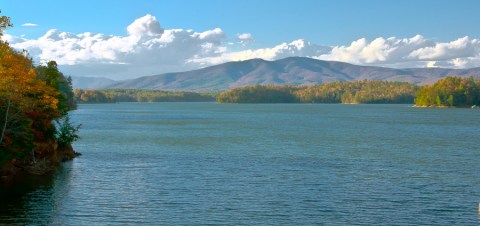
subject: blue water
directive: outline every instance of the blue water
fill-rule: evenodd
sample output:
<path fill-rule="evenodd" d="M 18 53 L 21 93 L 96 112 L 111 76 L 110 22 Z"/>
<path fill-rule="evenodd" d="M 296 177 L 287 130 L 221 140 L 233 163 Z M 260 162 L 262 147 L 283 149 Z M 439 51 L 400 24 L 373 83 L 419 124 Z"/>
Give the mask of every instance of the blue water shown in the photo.
<path fill-rule="evenodd" d="M 62 170 L 51 178 L 22 185 L 23 190 L 1 202 L 0 223 L 82 225 L 127 224 L 156 225 L 226 224 L 231 225 L 310 225 L 314 224 L 341 225 L 479 225 L 480 179 L 480 127 L 478 123 L 480 111 L 471 109 L 438 109 L 412 108 L 406 105 L 305 105 L 301 104 L 249 105 L 223 105 L 212 103 L 121 103 L 100 105 L 82 105 L 71 115 L 74 121 L 83 124 L 81 131 L 82 139 L 75 144 L 75 149 L 84 155 L 65 165 Z"/>

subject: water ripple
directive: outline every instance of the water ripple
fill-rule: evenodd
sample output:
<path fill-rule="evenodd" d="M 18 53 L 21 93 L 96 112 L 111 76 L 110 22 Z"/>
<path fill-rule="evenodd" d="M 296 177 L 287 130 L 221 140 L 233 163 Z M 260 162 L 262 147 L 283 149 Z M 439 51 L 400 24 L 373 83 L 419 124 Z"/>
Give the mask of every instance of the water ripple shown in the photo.
<path fill-rule="evenodd" d="M 74 146 L 84 155 L 65 166 L 53 179 L 34 182 L 12 197 L 10 188 L 1 188 L 0 224 L 91 225 L 119 224 L 136 225 L 183 225 L 212 224 L 243 225 L 454 225 L 474 225 L 480 222 L 477 206 L 480 199 L 480 178 L 477 174 L 479 162 L 477 144 L 474 134 L 480 134 L 480 128 L 472 124 L 479 116 L 464 108 L 449 112 L 442 109 L 416 109 L 401 105 L 219 105 L 209 103 L 192 103 L 131 104 L 123 103 L 112 105 L 82 105 L 72 118 L 84 125 L 81 134 L 83 139 Z"/>

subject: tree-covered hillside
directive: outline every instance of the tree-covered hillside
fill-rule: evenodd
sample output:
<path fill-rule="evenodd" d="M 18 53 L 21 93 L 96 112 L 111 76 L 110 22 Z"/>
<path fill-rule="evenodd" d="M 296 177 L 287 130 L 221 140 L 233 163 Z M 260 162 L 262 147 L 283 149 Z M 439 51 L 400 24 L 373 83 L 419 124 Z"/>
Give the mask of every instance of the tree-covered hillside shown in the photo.
<path fill-rule="evenodd" d="M 434 84 L 425 86 L 420 89 L 415 100 L 416 106 L 435 107 L 469 107 L 475 105 L 480 105 L 480 78 L 476 81 L 472 76 L 468 78 L 458 77 L 448 77 L 439 81 Z"/>
<path fill-rule="evenodd" d="M 258 85 L 234 89 L 221 93 L 217 97 L 217 102 L 224 103 L 413 103 L 414 98 L 419 86 L 413 84 L 402 82 L 368 81 L 355 81 L 353 82 L 334 82 L 314 85 L 312 86 L 283 86 L 265 85 L 267 86 Z"/>
<path fill-rule="evenodd" d="M 213 93 L 178 92 L 172 91 L 151 90 L 133 89 L 121 89 L 99 90 L 86 90 L 74 89 L 74 96 L 75 100 L 79 103 L 104 103 L 127 102 L 206 102 L 215 100 Z"/>
<path fill-rule="evenodd" d="M 299 102 L 294 94 L 294 91 L 298 90 L 298 87 L 292 86 L 263 85 L 254 85 L 245 87 L 232 89 L 221 93 L 216 97 L 216 101 L 220 103 L 294 103 Z"/>

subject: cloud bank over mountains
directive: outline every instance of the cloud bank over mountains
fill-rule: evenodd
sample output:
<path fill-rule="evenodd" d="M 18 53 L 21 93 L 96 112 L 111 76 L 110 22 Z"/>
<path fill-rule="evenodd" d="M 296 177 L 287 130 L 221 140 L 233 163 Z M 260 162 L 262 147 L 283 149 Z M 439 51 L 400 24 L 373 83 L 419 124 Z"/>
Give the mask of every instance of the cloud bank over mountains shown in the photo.
<path fill-rule="evenodd" d="M 272 47 L 253 49 L 248 48 L 255 42 L 254 35 L 248 33 L 238 34 L 229 39 L 223 30 L 219 28 L 200 32 L 182 29 L 163 29 L 156 17 L 147 14 L 143 17 L 137 19 L 126 28 L 127 34 L 123 36 L 87 33 L 74 34 L 53 29 L 38 39 L 28 39 L 5 34 L 3 38 L 10 42 L 14 48 L 27 50 L 36 62 L 55 60 L 66 74 L 76 76 L 101 76 L 116 79 L 131 78 L 168 72 L 184 71 L 226 62 L 260 58 L 267 60 L 274 60 L 292 56 L 301 56 L 324 60 L 341 61 L 355 64 L 394 67 L 436 67 L 459 68 L 480 67 L 480 40 L 466 36 L 449 42 L 440 42 L 417 35 L 411 38 L 381 37 L 371 40 L 361 38 L 348 45 L 338 46 L 321 46 L 302 39 L 295 40 L 289 43 L 282 43 Z"/>

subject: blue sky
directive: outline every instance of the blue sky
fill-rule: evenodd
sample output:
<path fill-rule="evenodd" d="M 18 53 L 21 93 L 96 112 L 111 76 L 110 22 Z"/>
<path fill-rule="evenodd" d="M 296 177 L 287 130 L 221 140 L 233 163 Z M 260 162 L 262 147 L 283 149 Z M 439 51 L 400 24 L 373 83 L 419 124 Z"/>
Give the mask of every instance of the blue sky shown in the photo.
<path fill-rule="evenodd" d="M 40 37 L 44 36 L 52 29 L 77 35 L 88 32 L 125 38 L 130 35 L 126 30 L 134 21 L 147 15 L 154 17 L 153 22 L 158 23 L 163 30 L 182 29 L 200 33 L 220 28 L 222 38 L 200 42 L 198 38 L 194 43 L 204 46 L 198 51 L 211 51 L 210 55 L 193 52 L 175 62 L 165 62 L 168 69 L 161 70 L 153 68 L 143 73 L 151 73 L 191 69 L 231 60 L 257 57 L 273 60 L 283 56 L 289 51 L 294 55 L 306 56 L 328 60 L 337 60 L 360 64 L 400 67 L 417 66 L 465 67 L 479 66 L 477 39 L 480 38 L 480 13 L 480 1 L 470 0 L 449 1 L 445 0 L 393 1 L 383 0 L 338 0 L 334 1 L 310 0 L 179 0 L 172 1 L 156 0 L 119 0 L 115 1 L 105 0 L 62 1 L 56 0 L 1 0 L 0 7 L 2 14 L 11 17 L 15 27 L 6 31 L 12 44 L 17 43 L 18 48 L 32 49 L 31 54 L 40 61 L 61 56 L 46 54 L 48 45 L 66 45 L 64 41 L 44 43 L 39 41 Z M 85 67 L 91 67 L 88 60 L 76 58 L 68 62 L 60 62 L 67 70 L 78 67 L 70 72 L 88 76 L 113 76 L 89 72 Z M 391 48 L 379 48 L 390 52 L 371 53 L 367 56 L 354 56 L 375 50 L 355 50 L 354 42 L 365 47 L 379 45 L 383 43 L 371 43 L 378 38 L 383 38 Z M 399 48 L 398 44 L 411 51 L 400 60 L 395 60 L 392 56 L 399 53 L 392 53 L 392 48 Z M 136 65 L 129 61 L 116 55 L 108 58 L 108 64 Z M 285 49 L 281 54 L 259 53 L 259 49 L 272 49 L 276 47 Z M 407 38 L 423 43 L 415 46 L 404 47 L 409 44 Z M 460 39 L 459 43 L 454 43 L 457 52 L 451 54 L 449 44 Z M 241 33 L 251 41 L 238 45 Z M 161 53 L 164 49 L 159 47 L 148 54 Z M 134 50 L 125 50 L 121 54 L 131 56 Z M 38 46 L 24 43 L 29 40 L 36 40 Z M 459 52 L 458 47 L 466 45 L 470 47 Z M 231 55 L 243 50 L 241 57 Z M 134 43 L 145 46 L 146 40 Z M 27 23 L 35 24 L 39 26 L 21 26 Z M 420 41 L 412 39 L 417 35 L 421 36 Z M 213 49 L 206 50 L 204 45 L 210 45 Z M 296 40 L 304 40 L 304 43 L 292 43 Z M 107 70 L 104 64 L 98 71 Z M 159 59 L 155 64 L 162 64 L 163 60 Z M 122 77 L 134 77 L 134 75 L 122 75 Z M 286 47 L 277 47 L 286 42 Z M 388 41 L 391 36 L 396 39 Z"/>
<path fill-rule="evenodd" d="M 444 41 L 465 36 L 480 37 L 480 13 L 480 1 L 444 0 L 395 1 L 383 0 L 332 0 L 328 1 L 316 0 L 177 0 L 170 1 L 160 0 L 112 0 L 74 0 L 64 1 L 48 0 L 44 1 L 34 0 L 2 0 L 0 7 L 5 15 L 11 16 L 16 27 L 8 32 L 15 35 L 26 35 L 33 38 L 42 35 L 48 30 L 54 28 L 64 31 L 79 33 L 87 31 L 98 33 L 121 35 L 125 33 L 125 26 L 135 19 L 148 13 L 157 17 L 162 27 L 204 30 L 218 27 L 230 34 L 249 32 L 253 34 L 259 42 L 269 45 L 302 38 L 321 44 L 328 45 L 346 44 L 360 37 L 370 38 L 395 36 L 400 37 L 410 37 L 418 34 Z M 35 23 L 41 26 L 33 28 L 26 28 L 19 26 L 25 23 Z"/>

